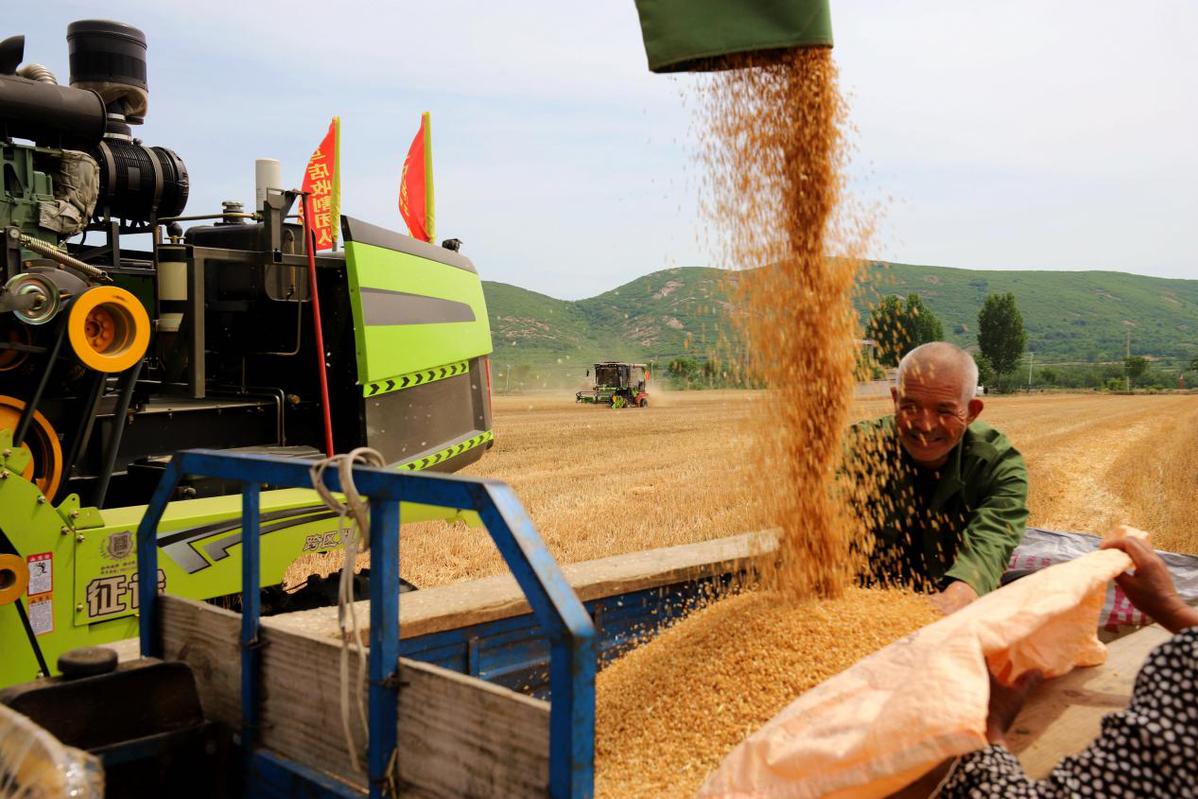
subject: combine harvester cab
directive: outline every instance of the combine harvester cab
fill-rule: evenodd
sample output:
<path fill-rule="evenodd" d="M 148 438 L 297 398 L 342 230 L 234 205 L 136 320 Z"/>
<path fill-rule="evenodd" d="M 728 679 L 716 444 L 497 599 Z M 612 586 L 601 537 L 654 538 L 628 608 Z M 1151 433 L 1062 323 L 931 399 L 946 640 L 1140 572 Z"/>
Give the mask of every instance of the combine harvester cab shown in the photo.
<path fill-rule="evenodd" d="M 239 203 L 184 215 L 190 182 L 180 155 L 131 139 L 130 126 L 142 123 L 146 106 L 145 37 L 127 24 L 90 20 L 69 25 L 70 86 L 34 79 L 35 71 L 15 68 L 23 57 L 22 36 L 0 44 L 0 180 L 0 526 L 0 687 L 52 672 L 62 651 L 133 636 L 139 602 L 133 533 L 156 486 L 178 450 L 197 447 L 309 460 L 359 447 L 374 447 L 395 470 L 450 472 L 476 461 L 491 446 L 490 331 L 480 278 L 465 255 L 343 216 L 344 252 L 309 253 L 309 232 L 294 222 L 299 194 L 285 189 L 277 168 L 257 170 L 257 202 L 249 212 Z M 215 478 L 187 477 L 177 484 L 159 530 L 159 588 L 199 600 L 235 594 L 239 584 L 242 532 L 238 486 Z M 338 520 L 311 490 L 265 490 L 261 496 L 262 584 L 277 585 L 297 557 L 339 548 Z M 474 515 L 404 503 L 403 520 L 460 517 L 477 524 Z"/>

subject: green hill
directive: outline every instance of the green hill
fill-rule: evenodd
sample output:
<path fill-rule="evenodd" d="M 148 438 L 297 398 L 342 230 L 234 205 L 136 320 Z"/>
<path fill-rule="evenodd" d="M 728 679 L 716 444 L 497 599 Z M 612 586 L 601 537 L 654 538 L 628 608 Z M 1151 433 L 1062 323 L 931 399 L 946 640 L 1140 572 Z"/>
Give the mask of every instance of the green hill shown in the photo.
<path fill-rule="evenodd" d="M 652 273 L 598 296 L 574 302 L 565 301 L 506 284 L 483 281 L 495 348 L 493 359 L 498 368 L 529 366 L 538 374 L 578 374 L 597 360 L 661 361 L 682 355 L 704 357 L 712 350 L 724 326 L 722 316 L 725 303 L 721 286 L 726 274 L 720 270 L 698 267 L 684 267 Z"/>
<path fill-rule="evenodd" d="M 1014 292 L 1028 333 L 1028 348 L 1046 360 L 1106 361 L 1122 358 L 1129 333 L 1133 354 L 1172 358 L 1198 356 L 1198 280 L 1166 279 L 1103 271 L 1060 272 L 1056 271 L 987 271 L 901 264 L 891 264 L 872 270 L 872 284 L 878 292 L 900 294 L 919 293 L 942 321 L 946 334 L 962 345 L 975 343 L 977 313 L 987 293 Z"/>
<path fill-rule="evenodd" d="M 1198 280 L 1163 279 L 1115 272 L 987 271 L 903 264 L 873 264 L 863 275 L 858 307 L 863 312 L 883 294 L 919 293 L 943 323 L 946 335 L 961 345 L 975 344 L 977 314 L 987 292 L 1014 292 L 1037 362 L 1114 361 L 1122 358 L 1129 332 L 1132 352 L 1173 362 L 1198 356 Z M 494 361 L 501 370 L 509 366 L 553 385 L 574 377 L 596 360 L 666 361 L 677 356 L 705 357 L 727 333 L 723 316 L 725 271 L 702 267 L 681 267 L 652 273 L 598 296 L 578 301 L 564 301 L 507 284 L 484 282 L 495 347 Z"/>

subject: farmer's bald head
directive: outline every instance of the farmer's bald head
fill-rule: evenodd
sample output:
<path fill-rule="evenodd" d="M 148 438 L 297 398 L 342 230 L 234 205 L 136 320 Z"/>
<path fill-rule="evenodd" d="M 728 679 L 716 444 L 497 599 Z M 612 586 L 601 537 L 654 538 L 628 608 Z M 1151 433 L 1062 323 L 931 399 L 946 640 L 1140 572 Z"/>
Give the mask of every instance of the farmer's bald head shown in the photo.
<path fill-rule="evenodd" d="M 905 381 L 912 379 L 922 382 L 951 383 L 959 387 L 959 393 L 962 403 L 967 403 L 975 396 L 978 377 L 978 367 L 971 355 L 959 347 L 949 342 L 938 341 L 924 344 L 910 351 L 900 361 L 897 378 L 899 392 L 902 393 Z"/>
<path fill-rule="evenodd" d="M 957 346 L 944 342 L 932 342 L 916 348 L 903 357 L 898 368 L 898 385 L 891 389 L 899 438 L 908 453 L 919 465 L 929 469 L 939 469 L 947 460 L 948 456 L 983 409 L 983 401 L 975 396 L 978 371 L 973 358 Z"/>

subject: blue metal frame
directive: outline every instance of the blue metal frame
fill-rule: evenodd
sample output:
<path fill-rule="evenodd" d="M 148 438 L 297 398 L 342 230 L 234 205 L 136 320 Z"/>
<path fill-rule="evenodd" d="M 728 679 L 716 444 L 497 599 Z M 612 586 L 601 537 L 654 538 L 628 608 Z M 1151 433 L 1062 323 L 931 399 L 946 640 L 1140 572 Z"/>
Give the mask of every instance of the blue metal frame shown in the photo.
<path fill-rule="evenodd" d="M 550 734 L 549 795 L 555 799 L 582 799 L 593 794 L 595 630 L 590 617 L 553 560 L 511 488 L 500 481 L 356 466 L 353 471 L 356 490 L 371 500 L 371 598 L 368 774 L 370 797 L 382 797 L 387 787 L 387 765 L 396 744 L 399 642 L 398 503 L 402 501 L 477 511 L 550 642 Z M 199 449 L 176 453 L 158 485 L 138 529 L 141 652 L 145 657 L 163 656 L 157 596 L 157 529 L 169 499 L 182 475 L 208 476 L 243 483 L 243 599 L 242 648 L 243 744 L 252 759 L 247 777 L 292 766 L 293 775 L 303 776 L 304 769 L 261 751 L 255 752 L 260 694 L 257 513 L 260 487 L 310 487 L 309 462 Z M 336 470 L 326 470 L 323 482 L 333 492 L 342 490 Z"/>

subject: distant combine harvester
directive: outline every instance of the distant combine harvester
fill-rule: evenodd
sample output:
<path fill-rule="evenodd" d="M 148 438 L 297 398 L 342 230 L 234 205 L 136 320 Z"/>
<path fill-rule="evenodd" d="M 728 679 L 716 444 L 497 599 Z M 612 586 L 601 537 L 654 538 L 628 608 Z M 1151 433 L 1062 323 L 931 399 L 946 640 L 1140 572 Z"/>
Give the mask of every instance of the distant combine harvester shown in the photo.
<path fill-rule="evenodd" d="M 602 362 L 594 364 L 594 384 L 592 388 L 576 393 L 576 403 L 606 404 L 613 408 L 635 407 L 648 408 L 649 399 L 647 391 L 647 383 L 650 377 L 646 364 L 640 364 L 620 362 Z M 587 370 L 587 376 L 591 377 L 591 371 Z"/>

